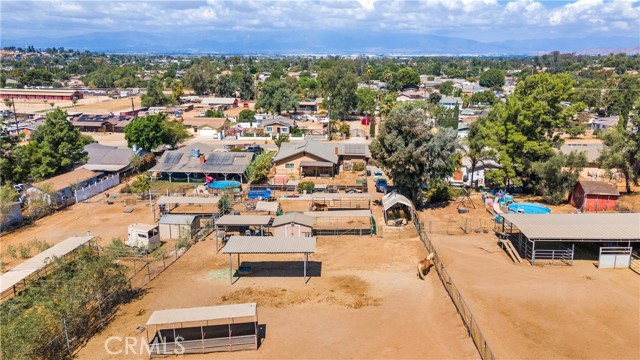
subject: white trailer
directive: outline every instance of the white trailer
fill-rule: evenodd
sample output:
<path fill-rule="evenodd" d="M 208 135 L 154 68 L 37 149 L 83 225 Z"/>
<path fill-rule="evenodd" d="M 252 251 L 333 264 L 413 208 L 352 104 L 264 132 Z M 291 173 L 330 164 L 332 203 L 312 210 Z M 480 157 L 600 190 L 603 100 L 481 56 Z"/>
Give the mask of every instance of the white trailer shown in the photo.
<path fill-rule="evenodd" d="M 128 246 L 142 249 L 152 251 L 161 245 L 161 243 L 158 224 L 151 224 L 137 223 L 129 225 L 128 232 L 128 239 L 127 244 Z"/>

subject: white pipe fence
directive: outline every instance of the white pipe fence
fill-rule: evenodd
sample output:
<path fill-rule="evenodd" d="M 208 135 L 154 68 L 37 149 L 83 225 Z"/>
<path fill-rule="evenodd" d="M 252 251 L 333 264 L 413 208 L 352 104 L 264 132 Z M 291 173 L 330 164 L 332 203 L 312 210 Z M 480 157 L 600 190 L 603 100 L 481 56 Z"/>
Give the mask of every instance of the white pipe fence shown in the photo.
<path fill-rule="evenodd" d="M 76 203 L 84 201 L 94 196 L 120 184 L 119 174 L 115 174 L 108 177 L 104 178 L 100 181 L 86 187 L 76 190 L 75 193 Z"/>

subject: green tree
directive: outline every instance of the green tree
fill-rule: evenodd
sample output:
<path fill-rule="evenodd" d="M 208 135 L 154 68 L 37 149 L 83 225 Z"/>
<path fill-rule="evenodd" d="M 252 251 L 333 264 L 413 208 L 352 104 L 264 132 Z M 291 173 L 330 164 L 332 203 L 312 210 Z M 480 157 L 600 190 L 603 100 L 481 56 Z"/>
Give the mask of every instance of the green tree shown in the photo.
<path fill-rule="evenodd" d="M 410 193 L 413 200 L 417 201 L 420 197 L 420 190 L 423 185 L 428 188 L 437 186 L 457 169 L 459 162 L 457 137 L 454 131 L 450 129 L 429 126 L 428 103 L 423 101 L 401 103 L 390 112 L 385 122 L 381 124 L 377 138 L 373 140 L 370 146 L 372 157 L 383 166 L 398 187 Z"/>
<path fill-rule="evenodd" d="M 245 109 L 240 112 L 238 117 L 240 122 L 246 122 L 253 123 L 255 120 L 255 116 L 256 112 L 253 110 L 247 109 Z"/>
<path fill-rule="evenodd" d="M 173 99 L 176 103 L 179 102 L 181 96 L 184 94 L 183 85 L 182 81 L 178 80 L 176 80 L 171 83 L 172 95 L 171 95 Z"/>
<path fill-rule="evenodd" d="M 414 87 L 420 85 L 420 78 L 417 72 L 410 68 L 403 68 L 398 71 L 392 79 L 390 86 L 390 90 L 401 90 L 408 87 Z"/>
<path fill-rule="evenodd" d="M 187 70 L 184 76 L 184 81 L 186 86 L 194 90 L 195 93 L 199 95 L 206 94 L 212 91 L 214 85 L 216 68 L 209 60 L 205 58 L 196 63 Z"/>
<path fill-rule="evenodd" d="M 605 146 L 602 150 L 598 158 L 599 167 L 605 169 L 610 172 L 615 169 L 621 173 L 625 180 L 625 188 L 627 193 L 631 193 L 631 182 L 636 182 L 640 171 L 640 134 L 616 127 L 610 129 L 604 133 L 602 139 Z M 634 125 L 639 125 L 637 120 Z"/>
<path fill-rule="evenodd" d="M 259 96 L 255 106 L 268 112 L 280 114 L 285 111 L 296 110 L 299 108 L 299 103 L 297 98 L 291 91 L 283 81 L 277 80 L 265 82 Z"/>
<path fill-rule="evenodd" d="M 380 105 L 380 115 L 386 118 L 386 117 L 391 111 L 397 103 L 397 93 L 393 92 L 386 94 L 382 99 L 382 101 Z"/>
<path fill-rule="evenodd" d="M 149 175 L 147 174 L 142 174 L 138 176 L 137 176 L 133 182 L 131 184 L 131 190 L 135 193 L 139 195 L 143 195 L 147 193 L 150 189 L 151 185 L 151 179 Z"/>
<path fill-rule="evenodd" d="M 536 162 L 532 164 L 533 172 L 538 178 L 537 185 L 537 189 L 547 202 L 553 205 L 557 205 L 566 200 L 566 194 L 572 189 L 579 177 L 579 174 L 588 162 L 586 152 L 577 152 L 573 151 L 567 155 L 561 154 L 556 154 L 549 159 L 543 162 Z"/>
<path fill-rule="evenodd" d="M 442 98 L 442 95 L 439 93 L 435 92 L 430 94 L 429 99 L 428 101 L 433 104 L 438 104 Z"/>
<path fill-rule="evenodd" d="M 142 106 L 148 107 L 159 106 L 163 106 L 171 103 L 174 101 L 166 95 L 164 95 L 161 82 L 158 78 L 154 77 L 149 82 L 146 89 L 146 93 L 141 96 L 141 102 Z"/>
<path fill-rule="evenodd" d="M 166 117 L 162 112 L 161 114 L 149 115 L 136 119 L 125 126 L 124 133 L 129 147 L 136 145 L 144 150 L 151 151 L 164 143 L 165 139 L 165 123 Z"/>
<path fill-rule="evenodd" d="M 486 144 L 491 137 L 491 135 L 486 132 L 488 128 L 481 126 L 480 122 L 474 122 L 469 125 L 468 134 L 463 147 L 464 152 L 470 161 L 471 169 L 470 184 L 474 187 L 474 175 L 476 168 L 479 163 L 483 163 L 488 160 L 494 160 L 498 157 L 496 151 L 486 146 Z"/>
<path fill-rule="evenodd" d="M 362 113 L 366 113 L 370 115 L 375 111 L 376 101 L 376 93 L 372 90 L 368 88 L 359 88 L 356 94 L 358 102 L 358 110 Z"/>
<path fill-rule="evenodd" d="M 320 87 L 325 97 L 330 98 L 331 109 L 339 114 L 341 118 L 346 117 L 357 105 L 357 100 L 356 93 L 358 80 L 357 79 L 354 63 L 346 60 L 338 60 L 330 63 L 328 67 L 321 70 L 318 75 L 318 80 L 320 83 Z"/>
<path fill-rule="evenodd" d="M 170 145 L 173 149 L 180 143 L 190 137 L 182 122 L 174 121 L 170 121 L 169 119 L 165 118 L 162 123 L 164 129 L 163 140 L 164 144 Z"/>
<path fill-rule="evenodd" d="M 501 88 L 505 83 L 505 77 L 502 71 L 498 69 L 490 69 L 480 74 L 479 82 L 480 86 L 492 88 L 496 89 L 497 88 Z"/>
<path fill-rule="evenodd" d="M 451 96 L 453 93 L 454 88 L 453 87 L 453 82 L 451 81 L 444 81 L 439 85 L 438 89 L 440 93 L 447 96 Z"/>
<path fill-rule="evenodd" d="M 13 171 L 23 174 L 27 173 L 29 177 L 36 179 L 45 179 L 72 170 L 75 165 L 83 163 L 88 157 L 83 147 L 94 140 L 90 137 L 82 135 L 78 129 L 74 128 L 71 122 L 66 119 L 68 115 L 65 111 L 58 108 L 46 114 L 47 118 L 44 124 L 39 127 L 33 132 L 27 145 L 16 148 L 16 156 L 18 163 Z M 23 181 L 27 179 L 11 175 L 8 177 Z"/>
<path fill-rule="evenodd" d="M 218 208 L 219 210 L 223 215 L 229 213 L 232 209 L 232 204 L 230 199 L 226 194 L 221 196 L 218 202 Z"/>
<path fill-rule="evenodd" d="M 488 91 L 483 91 L 477 92 L 473 94 L 472 95 L 469 100 L 469 103 L 472 105 L 482 104 L 485 105 L 493 105 L 497 103 L 498 99 L 494 92 L 490 90 L 486 90 Z"/>
<path fill-rule="evenodd" d="M 272 160 L 275 155 L 275 152 L 269 152 L 265 151 L 255 157 L 247 169 L 247 176 L 250 182 L 259 182 L 268 180 L 268 175 L 271 170 L 272 164 Z"/>
<path fill-rule="evenodd" d="M 369 135 L 372 140 L 375 137 L 376 133 L 375 126 L 376 122 L 375 118 L 375 114 L 372 114 L 372 115 L 369 120 L 370 120 L 369 127 Z"/>
<path fill-rule="evenodd" d="M 218 109 L 219 110 L 207 109 L 205 112 L 204 117 L 209 118 L 220 118 L 225 117 L 225 115 L 223 111 Z"/>

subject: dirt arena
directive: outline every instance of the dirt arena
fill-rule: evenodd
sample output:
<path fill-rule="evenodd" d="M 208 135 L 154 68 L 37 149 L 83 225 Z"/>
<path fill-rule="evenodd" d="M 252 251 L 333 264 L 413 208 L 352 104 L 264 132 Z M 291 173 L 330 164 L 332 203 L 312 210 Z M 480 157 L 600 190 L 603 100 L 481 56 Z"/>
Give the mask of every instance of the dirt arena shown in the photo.
<path fill-rule="evenodd" d="M 323 237 L 318 240 L 317 252 L 310 256 L 309 273 L 313 276 L 307 284 L 303 284 L 301 255 L 263 255 L 243 256 L 241 260 L 245 265 L 250 263 L 254 270 L 253 276 L 240 278 L 232 287 L 229 283 L 228 256 L 215 253 L 213 241 L 200 242 L 150 284 L 146 294 L 138 300 L 122 306 L 113 322 L 78 352 L 78 359 L 121 359 L 146 357 L 133 354 L 109 355 L 103 344 L 111 336 L 131 336 L 141 339 L 146 335 L 135 332 L 136 327 L 143 326 L 154 310 L 246 302 L 258 302 L 259 323 L 266 325 L 266 337 L 257 351 L 196 355 L 197 359 L 238 358 L 319 358 L 428 358 L 475 359 L 478 355 L 443 287 L 435 273 L 429 274 L 425 282 L 416 279 L 415 261 L 426 255 L 423 245 L 415 237 L 393 240 L 376 237 Z M 122 350 L 115 341 L 109 351 Z"/>
<path fill-rule="evenodd" d="M 49 103 L 53 101 L 54 107 L 59 107 L 71 113 L 100 114 L 106 114 L 110 112 L 118 113 L 118 112 L 131 109 L 131 99 L 133 99 L 135 107 L 141 106 L 141 102 L 140 97 L 114 99 L 104 96 L 89 96 L 79 100 L 75 106 L 73 104 L 71 100 L 54 100 L 50 101 L 15 99 L 15 108 L 18 113 L 24 113 L 45 112 L 52 109 Z M 1 104 L 2 109 L 6 108 L 5 104 Z"/>
<path fill-rule="evenodd" d="M 598 260 L 574 260 L 573 266 L 538 264 L 531 266 L 527 264 L 514 264 L 505 252 L 497 246 L 496 236 L 490 231 L 486 234 L 471 233 L 466 235 L 459 229 L 444 229 L 445 220 L 491 218 L 484 208 L 471 209 L 470 214 L 458 215 L 454 204 L 444 208 L 424 210 L 420 213 L 425 224 L 431 223 L 432 232 L 431 240 L 454 282 L 467 302 L 496 357 L 525 359 L 558 358 L 640 359 L 640 276 L 629 269 L 598 269 L 595 264 Z M 566 206 L 552 207 L 553 213 L 566 213 L 575 212 L 574 208 Z"/>

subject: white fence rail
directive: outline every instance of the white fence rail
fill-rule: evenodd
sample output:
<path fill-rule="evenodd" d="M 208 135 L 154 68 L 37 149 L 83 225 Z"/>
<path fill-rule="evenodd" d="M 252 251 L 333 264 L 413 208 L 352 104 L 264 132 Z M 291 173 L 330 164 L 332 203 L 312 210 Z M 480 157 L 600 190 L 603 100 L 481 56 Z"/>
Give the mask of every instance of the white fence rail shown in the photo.
<path fill-rule="evenodd" d="M 114 174 L 86 187 L 76 190 L 75 195 L 76 203 L 84 201 L 98 194 L 103 192 L 108 189 L 117 186 L 120 182 L 119 174 Z"/>
<path fill-rule="evenodd" d="M 632 247 L 601 247 L 600 250 L 598 268 L 626 268 L 630 267 L 631 263 Z"/>

